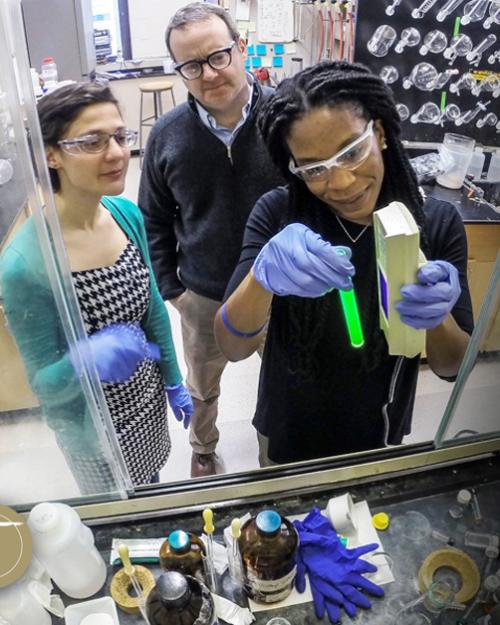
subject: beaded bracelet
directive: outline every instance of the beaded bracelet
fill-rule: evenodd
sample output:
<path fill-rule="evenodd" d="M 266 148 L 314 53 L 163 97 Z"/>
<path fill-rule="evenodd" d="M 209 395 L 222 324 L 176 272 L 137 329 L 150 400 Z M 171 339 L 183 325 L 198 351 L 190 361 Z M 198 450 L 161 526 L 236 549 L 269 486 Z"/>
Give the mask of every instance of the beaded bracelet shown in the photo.
<path fill-rule="evenodd" d="M 243 338 L 251 338 L 256 336 L 261 333 L 264 328 L 266 324 L 265 323 L 260 327 L 256 330 L 252 332 L 243 332 L 236 329 L 231 325 L 227 317 L 226 304 L 225 302 L 221 309 L 222 320 L 225 326 L 229 331 L 229 332 L 235 336 Z"/>

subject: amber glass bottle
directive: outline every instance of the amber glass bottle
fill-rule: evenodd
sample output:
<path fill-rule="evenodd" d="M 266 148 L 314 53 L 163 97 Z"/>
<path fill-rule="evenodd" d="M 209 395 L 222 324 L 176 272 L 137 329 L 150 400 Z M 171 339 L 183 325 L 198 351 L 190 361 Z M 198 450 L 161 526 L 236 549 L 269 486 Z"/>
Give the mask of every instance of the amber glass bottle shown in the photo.
<path fill-rule="evenodd" d="M 298 546 L 298 535 L 292 523 L 273 510 L 265 510 L 246 522 L 241 529 L 239 544 L 242 557 L 246 589 L 249 596 L 256 601 L 262 603 L 271 603 L 280 601 L 288 596 L 292 590 L 296 573 L 296 554 Z"/>
<path fill-rule="evenodd" d="M 194 534 L 179 530 L 175 530 L 169 534 L 168 538 L 163 543 L 160 549 L 160 565 L 163 571 L 169 571 L 171 570 L 178 571 L 186 575 L 191 575 L 197 577 L 203 581 L 204 577 L 203 559 L 205 556 L 205 548 L 201 539 Z"/>
<path fill-rule="evenodd" d="M 217 624 L 213 600 L 207 587 L 197 579 L 191 576 L 185 576 L 176 571 L 168 571 L 159 577 L 155 586 L 149 594 L 146 603 L 146 611 L 150 625 L 193 625 L 196 621 L 196 625 L 213 625 Z"/>

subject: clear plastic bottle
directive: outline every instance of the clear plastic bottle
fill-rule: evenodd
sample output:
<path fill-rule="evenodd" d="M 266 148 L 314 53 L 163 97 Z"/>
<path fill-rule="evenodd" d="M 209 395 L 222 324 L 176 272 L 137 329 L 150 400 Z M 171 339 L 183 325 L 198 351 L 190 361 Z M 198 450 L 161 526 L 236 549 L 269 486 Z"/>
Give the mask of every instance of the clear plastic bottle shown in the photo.
<path fill-rule="evenodd" d="M 203 559 L 206 555 L 205 548 L 201 539 L 194 534 L 181 530 L 172 531 L 160 547 L 160 565 L 163 571 L 168 571 L 173 570 L 189 575 L 204 579 L 204 572 Z"/>
<path fill-rule="evenodd" d="M 105 562 L 95 547 L 92 531 L 82 523 L 76 511 L 68 505 L 60 503 L 42 503 L 35 506 L 30 513 L 27 522 L 32 534 L 33 544 L 33 552 L 53 580 L 64 593 L 73 598 L 86 598 L 98 592 L 105 583 L 107 570 Z"/>
<path fill-rule="evenodd" d="M 473 180 L 480 180 L 485 160 L 485 156 L 482 147 L 475 147 L 469 167 L 467 171 L 467 176 L 472 176 Z"/>
<path fill-rule="evenodd" d="M 10 625 L 51 625 L 52 621 L 51 616 L 33 596 L 28 589 L 28 581 L 25 577 L 10 586 L 0 588 L 0 623 L 6 622 Z"/>
<path fill-rule="evenodd" d="M 44 84 L 44 91 L 49 92 L 54 89 L 57 85 L 58 81 L 58 73 L 57 66 L 55 62 L 53 57 L 45 57 L 42 62 L 41 69 L 41 74 Z"/>
<path fill-rule="evenodd" d="M 496 182 L 500 181 L 500 150 L 497 149 L 492 153 L 487 174 L 486 179 L 489 182 Z"/>
<path fill-rule="evenodd" d="M 265 510 L 250 519 L 242 526 L 239 544 L 242 557 L 246 589 L 250 597 L 260 603 L 271 603 L 280 601 L 288 596 L 292 592 L 296 571 L 296 554 L 298 546 L 298 535 L 292 523 L 273 510 Z"/>
<path fill-rule="evenodd" d="M 471 492 L 465 489 L 461 489 L 457 494 L 456 499 L 457 503 L 449 508 L 449 513 L 452 518 L 457 519 L 462 518 L 466 509 L 470 504 L 472 497 Z"/>
<path fill-rule="evenodd" d="M 204 625 L 213 625 L 217 623 L 213 599 L 208 588 L 199 580 L 191 576 L 185 576 L 177 571 L 167 571 L 159 577 L 155 586 L 148 595 L 146 603 L 146 612 L 151 625 Z"/>

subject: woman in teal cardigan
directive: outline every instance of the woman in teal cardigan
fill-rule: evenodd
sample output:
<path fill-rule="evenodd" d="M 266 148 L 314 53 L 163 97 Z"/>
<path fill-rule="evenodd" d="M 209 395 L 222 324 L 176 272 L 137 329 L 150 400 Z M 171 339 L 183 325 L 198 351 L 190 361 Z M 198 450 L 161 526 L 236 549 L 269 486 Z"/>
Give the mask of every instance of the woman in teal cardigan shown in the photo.
<path fill-rule="evenodd" d="M 137 134 L 125 127 L 115 99 L 108 88 L 94 84 L 83 83 L 65 86 L 41 99 L 38 110 L 56 204 L 73 280 L 88 338 L 69 348 L 59 316 L 33 220 L 29 219 L 17 233 L 1 257 L 0 276 L 4 307 L 9 326 L 24 361 L 29 380 L 83 493 L 101 492 L 109 482 L 109 468 L 98 448 L 96 434 L 81 387 L 81 373 L 84 366 L 92 362 L 97 369 L 121 451 L 134 485 L 155 481 L 170 452 L 167 418 L 167 397 L 176 418 L 188 427 L 192 411 L 192 400 L 183 384 L 176 358 L 167 311 L 159 293 L 150 262 L 142 216 L 136 205 L 117 195 L 123 191 L 130 153 Z"/>

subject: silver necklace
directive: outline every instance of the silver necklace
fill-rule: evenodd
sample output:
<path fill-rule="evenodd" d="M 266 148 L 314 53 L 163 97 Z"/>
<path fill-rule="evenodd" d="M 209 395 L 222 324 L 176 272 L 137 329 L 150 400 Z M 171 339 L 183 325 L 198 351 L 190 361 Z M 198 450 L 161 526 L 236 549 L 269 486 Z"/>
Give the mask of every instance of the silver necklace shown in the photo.
<path fill-rule="evenodd" d="M 344 225 L 339 217 L 335 214 L 338 223 L 348 238 L 352 243 L 356 243 L 361 237 L 365 232 L 368 229 L 369 225 L 366 225 L 361 231 L 355 238 L 353 238 Z"/>

